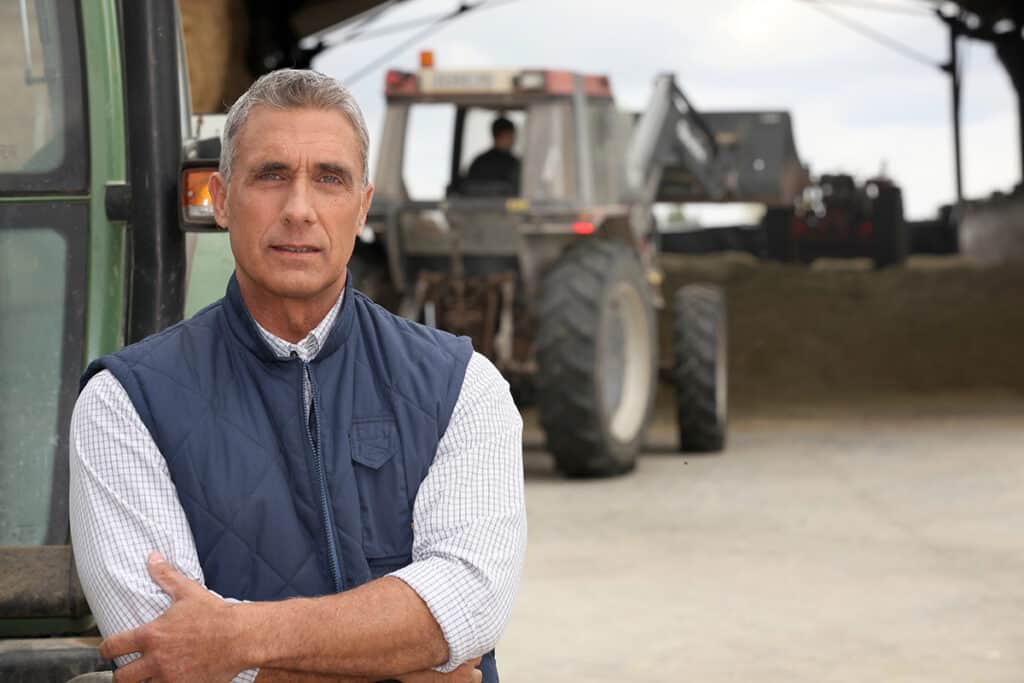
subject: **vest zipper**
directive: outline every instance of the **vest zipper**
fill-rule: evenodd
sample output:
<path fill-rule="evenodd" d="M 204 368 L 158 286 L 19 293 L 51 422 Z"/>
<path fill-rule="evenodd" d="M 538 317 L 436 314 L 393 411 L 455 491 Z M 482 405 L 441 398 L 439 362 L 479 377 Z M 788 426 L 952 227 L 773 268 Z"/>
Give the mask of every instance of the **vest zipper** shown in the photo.
<path fill-rule="evenodd" d="M 333 532 L 334 528 L 324 464 L 321 451 L 321 439 L 320 426 L 321 418 L 317 388 L 311 367 L 306 361 L 302 360 L 305 381 L 309 383 L 310 401 L 309 410 L 316 416 L 315 433 L 310 429 L 308 414 L 305 404 L 305 397 L 303 391 L 303 404 L 307 437 L 311 447 L 313 464 L 319 485 L 321 519 L 326 540 L 329 568 L 336 592 L 341 592 L 343 587 L 337 550 Z M 294 351 L 291 356 L 298 357 Z"/>

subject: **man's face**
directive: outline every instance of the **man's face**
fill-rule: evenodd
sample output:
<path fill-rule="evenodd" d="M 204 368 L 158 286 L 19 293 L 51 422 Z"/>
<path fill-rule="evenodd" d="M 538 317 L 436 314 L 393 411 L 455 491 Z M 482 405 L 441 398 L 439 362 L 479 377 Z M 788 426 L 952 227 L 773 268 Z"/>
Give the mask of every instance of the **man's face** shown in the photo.
<path fill-rule="evenodd" d="M 340 291 L 356 237 L 364 223 L 374 188 L 362 185 L 363 170 L 358 136 L 346 117 L 337 111 L 304 108 L 283 110 L 257 106 L 252 110 L 236 142 L 230 185 L 217 173 L 210 182 L 217 224 L 228 228 L 239 281 L 244 291 L 265 301 L 277 299 L 305 300 Z"/>
<path fill-rule="evenodd" d="M 515 144 L 515 129 L 510 129 L 501 132 L 494 137 L 494 148 L 501 151 L 510 152 Z"/>

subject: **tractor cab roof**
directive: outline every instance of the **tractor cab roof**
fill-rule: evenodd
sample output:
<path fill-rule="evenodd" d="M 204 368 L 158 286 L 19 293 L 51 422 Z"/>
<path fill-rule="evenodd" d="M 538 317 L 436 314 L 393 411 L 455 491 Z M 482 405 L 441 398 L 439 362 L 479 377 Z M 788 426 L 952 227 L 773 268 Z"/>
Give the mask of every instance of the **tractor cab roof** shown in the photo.
<path fill-rule="evenodd" d="M 582 74 L 561 70 L 531 69 L 436 69 L 431 66 L 412 72 L 388 70 L 385 81 L 385 92 L 389 101 L 405 100 L 420 102 L 449 102 L 471 104 L 492 104 L 500 106 L 521 106 L 533 101 L 555 97 L 569 97 L 573 95 L 576 83 L 580 82 L 583 94 L 592 98 L 612 98 L 608 76 L 602 75 Z"/>

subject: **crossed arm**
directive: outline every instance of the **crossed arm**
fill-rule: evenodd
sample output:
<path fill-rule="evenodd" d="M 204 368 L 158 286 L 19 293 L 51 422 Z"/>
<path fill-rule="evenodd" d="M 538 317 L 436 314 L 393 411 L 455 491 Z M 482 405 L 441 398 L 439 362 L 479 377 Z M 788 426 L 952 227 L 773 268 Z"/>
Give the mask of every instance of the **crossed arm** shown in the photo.
<path fill-rule="evenodd" d="M 493 647 L 506 622 L 521 571 L 526 531 L 522 490 L 521 421 L 500 375 L 485 359 L 474 357 L 449 427 L 414 506 L 415 532 L 412 564 L 396 573 L 339 595 L 271 603 L 237 603 L 206 590 L 194 543 L 164 461 L 122 388 L 113 377 L 101 372 L 82 393 L 71 424 L 71 512 L 73 537 L 80 578 L 105 641 L 103 654 L 118 657 L 118 680 L 181 680 L 170 672 L 176 661 L 196 663 L 186 680 L 255 680 L 349 681 L 399 677 L 407 681 L 445 680 L 430 667 L 473 681 L 470 663 Z M 146 556 L 155 549 L 169 561 L 146 564 Z M 132 669 L 129 663 L 141 653 L 142 663 Z M 402 672 L 425 670 L 410 677 Z"/>
<path fill-rule="evenodd" d="M 426 668 L 446 660 L 447 646 L 439 628 L 419 596 L 399 579 L 386 577 L 342 594 L 319 598 L 257 603 L 229 603 L 180 573 L 158 553 L 152 553 L 147 564 L 151 578 L 174 602 L 160 618 L 146 625 L 108 637 L 101 645 L 101 655 L 110 659 L 141 651 L 143 655 L 117 670 L 116 681 L 139 681 L 152 679 L 182 681 L 227 680 L 240 670 L 260 667 L 259 681 L 312 681 L 361 682 L 396 676 L 406 683 L 433 681 L 460 682 L 481 680 L 474 660 L 445 675 Z M 331 628 L 310 628 L 310 624 L 327 625 Z"/>

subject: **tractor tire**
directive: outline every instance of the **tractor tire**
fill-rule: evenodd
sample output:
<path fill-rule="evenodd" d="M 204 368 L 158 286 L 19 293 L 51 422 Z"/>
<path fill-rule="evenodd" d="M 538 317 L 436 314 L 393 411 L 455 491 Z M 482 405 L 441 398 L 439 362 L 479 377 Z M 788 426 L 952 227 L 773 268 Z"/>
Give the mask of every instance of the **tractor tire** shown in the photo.
<path fill-rule="evenodd" d="M 569 248 L 543 278 L 537 313 L 536 357 L 537 361 L 536 399 L 540 420 L 546 435 L 547 447 L 560 471 L 572 477 L 609 477 L 634 469 L 655 399 L 658 354 L 655 313 L 651 293 L 639 260 L 626 244 L 588 239 Z"/>
<path fill-rule="evenodd" d="M 879 185 L 879 195 L 873 200 L 872 213 L 873 230 L 872 237 L 872 257 L 875 268 L 903 265 L 908 257 L 909 247 L 909 233 L 904 216 L 901 190 L 897 187 Z"/>
<path fill-rule="evenodd" d="M 726 325 L 727 319 L 724 296 L 720 288 L 709 285 L 695 284 L 682 287 L 675 293 L 673 331 L 674 353 L 673 378 L 677 403 L 677 417 L 681 449 L 688 452 L 717 452 L 724 448 L 726 440 L 728 405 L 727 386 L 728 382 Z"/>

